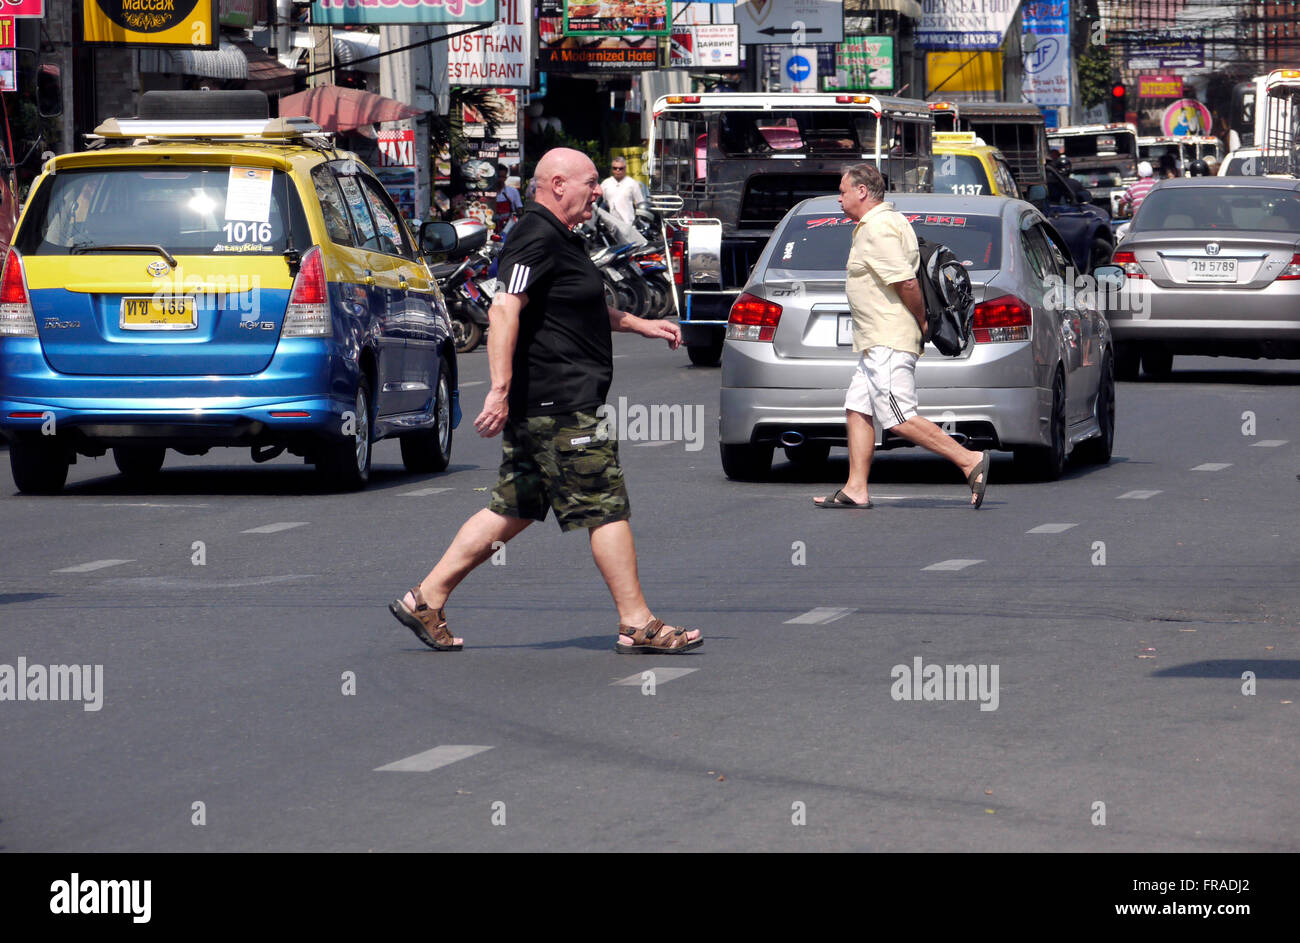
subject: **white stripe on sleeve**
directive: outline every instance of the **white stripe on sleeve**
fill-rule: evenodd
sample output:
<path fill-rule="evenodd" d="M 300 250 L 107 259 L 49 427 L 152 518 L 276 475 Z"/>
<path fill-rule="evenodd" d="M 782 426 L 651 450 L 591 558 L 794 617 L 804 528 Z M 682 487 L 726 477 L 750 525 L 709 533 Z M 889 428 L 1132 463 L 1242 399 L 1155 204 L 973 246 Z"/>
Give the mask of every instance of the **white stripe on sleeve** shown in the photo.
<path fill-rule="evenodd" d="M 507 293 L 515 294 L 521 293 L 526 289 L 530 272 L 530 267 L 523 265 L 517 264 L 513 267 L 507 290 Z"/>

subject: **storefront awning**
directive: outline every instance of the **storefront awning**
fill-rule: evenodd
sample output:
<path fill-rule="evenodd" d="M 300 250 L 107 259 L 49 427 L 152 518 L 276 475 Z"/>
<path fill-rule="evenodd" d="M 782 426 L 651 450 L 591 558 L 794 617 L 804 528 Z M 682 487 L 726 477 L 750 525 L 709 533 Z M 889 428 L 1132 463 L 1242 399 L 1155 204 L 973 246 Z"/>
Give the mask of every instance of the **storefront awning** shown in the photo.
<path fill-rule="evenodd" d="M 233 43 L 245 57 L 247 64 L 247 77 L 245 88 L 262 90 L 269 93 L 288 93 L 293 91 L 297 74 L 295 70 L 288 68 L 249 41 L 236 39 Z"/>
<path fill-rule="evenodd" d="M 248 61 L 243 52 L 223 37 L 217 50 L 159 49 L 141 49 L 140 54 L 140 72 L 146 72 L 189 75 L 228 80 L 248 79 Z"/>
<path fill-rule="evenodd" d="M 923 14 L 921 3 L 917 0 L 856 0 L 850 4 L 846 6 L 846 13 L 850 13 L 850 5 L 854 14 L 877 11 L 894 11 L 913 19 L 920 20 Z"/>
<path fill-rule="evenodd" d="M 382 123 L 421 116 L 424 112 L 401 102 L 357 89 L 331 85 L 317 87 L 279 99 L 279 113 L 280 117 L 307 116 L 325 130 L 337 132 L 353 130 L 372 123 Z"/>

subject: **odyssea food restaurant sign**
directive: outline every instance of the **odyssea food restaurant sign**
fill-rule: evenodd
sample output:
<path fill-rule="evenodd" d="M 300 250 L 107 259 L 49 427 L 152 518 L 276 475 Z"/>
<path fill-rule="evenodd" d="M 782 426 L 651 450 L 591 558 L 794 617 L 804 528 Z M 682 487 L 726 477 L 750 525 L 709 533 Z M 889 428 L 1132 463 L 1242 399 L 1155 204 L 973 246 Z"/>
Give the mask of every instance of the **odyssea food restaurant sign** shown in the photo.
<path fill-rule="evenodd" d="M 922 18 L 917 30 L 916 48 L 933 50 L 958 49 L 977 50 L 995 50 L 1000 48 L 1008 28 L 1020 5 L 1021 0 L 922 0 Z"/>
<path fill-rule="evenodd" d="M 89 43 L 138 46 L 165 46 L 214 49 L 218 47 L 217 0 L 82 0 L 82 42 Z"/>
<path fill-rule="evenodd" d="M 351 25 L 492 24 L 498 19 L 498 0 L 315 0 L 312 6 L 312 24 L 317 25 Z"/>

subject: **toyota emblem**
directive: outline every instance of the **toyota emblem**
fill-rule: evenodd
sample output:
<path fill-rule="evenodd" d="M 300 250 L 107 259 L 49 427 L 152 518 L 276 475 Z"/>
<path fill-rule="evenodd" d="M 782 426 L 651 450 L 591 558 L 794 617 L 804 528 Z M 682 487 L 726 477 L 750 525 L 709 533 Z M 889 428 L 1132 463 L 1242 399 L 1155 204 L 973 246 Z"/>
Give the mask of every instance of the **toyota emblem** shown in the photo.
<path fill-rule="evenodd" d="M 1220 246 L 1217 242 L 1211 242 L 1206 245 L 1205 250 L 1207 255 L 1215 255 L 1219 254 Z"/>
<path fill-rule="evenodd" d="M 170 267 L 165 261 L 159 260 L 151 261 L 147 266 L 147 271 L 151 276 L 158 277 L 163 277 L 170 271 Z"/>

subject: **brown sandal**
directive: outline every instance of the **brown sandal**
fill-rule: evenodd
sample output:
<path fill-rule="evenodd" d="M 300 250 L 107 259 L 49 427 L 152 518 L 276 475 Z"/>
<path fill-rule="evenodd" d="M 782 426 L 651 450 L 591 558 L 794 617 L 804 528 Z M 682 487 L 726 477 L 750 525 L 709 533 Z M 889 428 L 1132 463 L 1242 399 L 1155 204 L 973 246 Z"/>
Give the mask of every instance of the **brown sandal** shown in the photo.
<path fill-rule="evenodd" d="M 649 623 L 639 628 L 619 624 L 619 635 L 631 638 L 631 644 L 616 643 L 616 651 L 621 654 L 626 653 L 657 654 L 681 654 L 702 646 L 704 640 L 703 636 L 691 641 L 687 639 L 688 628 L 678 627 L 671 633 L 664 631 L 665 625 L 662 619 L 652 618 Z"/>
<path fill-rule="evenodd" d="M 419 586 L 415 586 L 410 592 L 416 603 L 414 611 L 405 604 L 403 596 L 393 600 L 388 607 L 391 613 L 404 625 L 408 628 L 427 646 L 437 651 L 462 651 L 462 644 L 453 644 L 454 636 L 449 632 L 445 615 L 445 608 L 431 609 L 423 599 Z"/>

